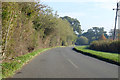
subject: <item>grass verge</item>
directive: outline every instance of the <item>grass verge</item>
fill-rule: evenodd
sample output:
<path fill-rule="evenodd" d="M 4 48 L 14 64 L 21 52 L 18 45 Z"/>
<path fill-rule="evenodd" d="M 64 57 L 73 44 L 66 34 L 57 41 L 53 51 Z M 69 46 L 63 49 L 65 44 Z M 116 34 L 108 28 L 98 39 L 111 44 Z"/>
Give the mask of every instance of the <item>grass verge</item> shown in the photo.
<path fill-rule="evenodd" d="M 89 46 L 78 46 L 73 49 L 75 50 L 82 53 L 82 54 L 90 56 L 98 59 L 112 63 L 118 65 L 120 65 L 120 61 L 119 58 L 120 54 L 111 53 L 98 51 L 91 50 L 87 48 Z"/>
<path fill-rule="evenodd" d="M 34 58 L 36 56 L 42 52 L 46 51 L 47 50 L 52 49 L 50 48 L 46 48 L 44 49 L 40 49 L 31 53 L 29 53 L 25 55 L 18 57 L 15 58 L 9 62 L 4 62 L 0 65 L 2 65 L 2 78 L 7 78 L 13 76 L 15 73 L 15 71 L 20 70 L 22 67 L 24 65 Z M 54 46 L 54 48 L 55 48 L 55 47 Z"/>

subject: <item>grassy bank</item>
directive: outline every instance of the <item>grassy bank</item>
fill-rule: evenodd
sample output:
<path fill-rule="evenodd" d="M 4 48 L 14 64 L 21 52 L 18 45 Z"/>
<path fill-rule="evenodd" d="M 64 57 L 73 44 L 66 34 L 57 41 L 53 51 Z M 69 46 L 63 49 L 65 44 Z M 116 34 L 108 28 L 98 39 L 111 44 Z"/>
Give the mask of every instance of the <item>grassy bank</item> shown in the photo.
<path fill-rule="evenodd" d="M 13 76 L 15 73 L 15 71 L 19 70 L 23 67 L 22 66 L 26 64 L 36 56 L 42 52 L 46 51 L 47 50 L 52 49 L 50 48 L 46 48 L 44 49 L 40 49 L 31 53 L 29 53 L 25 55 L 19 57 L 13 58 L 15 59 L 8 61 L 10 62 L 3 62 L 2 65 L 2 78 L 5 78 Z"/>
<path fill-rule="evenodd" d="M 119 58 L 120 54 L 119 55 L 114 53 L 110 53 L 106 52 L 96 51 L 88 49 L 87 46 L 78 46 L 74 48 L 75 50 L 87 55 L 89 55 L 103 60 L 111 62 L 116 64 L 120 64 Z"/>

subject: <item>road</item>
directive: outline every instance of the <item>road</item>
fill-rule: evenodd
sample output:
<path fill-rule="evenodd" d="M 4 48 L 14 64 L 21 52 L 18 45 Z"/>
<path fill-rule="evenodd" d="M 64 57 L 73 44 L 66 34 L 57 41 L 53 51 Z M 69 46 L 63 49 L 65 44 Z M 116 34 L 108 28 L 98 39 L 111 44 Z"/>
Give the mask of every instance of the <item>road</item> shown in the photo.
<path fill-rule="evenodd" d="M 66 47 L 64 48 L 57 48 L 50 50 L 47 51 L 41 54 L 36 57 L 26 65 L 12 77 L 15 78 L 118 78 L 118 67 L 119 66 L 115 65 L 105 62 L 101 61 L 97 59 L 89 57 L 79 53 L 72 50 L 72 47 Z"/>

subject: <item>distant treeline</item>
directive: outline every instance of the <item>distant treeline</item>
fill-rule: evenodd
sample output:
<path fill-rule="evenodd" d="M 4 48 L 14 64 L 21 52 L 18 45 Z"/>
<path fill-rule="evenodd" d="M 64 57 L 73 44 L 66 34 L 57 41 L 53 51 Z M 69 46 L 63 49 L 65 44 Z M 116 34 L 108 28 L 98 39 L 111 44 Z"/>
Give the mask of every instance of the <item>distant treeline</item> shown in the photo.
<path fill-rule="evenodd" d="M 4 57 L 2 58 L 10 58 L 23 55 L 24 54 L 31 52 L 34 50 L 41 48 L 51 47 L 56 46 L 65 46 L 74 44 L 77 36 L 76 36 L 74 32 L 73 27 L 69 27 L 71 26 L 69 22 L 65 19 L 59 18 L 57 14 L 58 13 L 53 13 L 52 9 L 49 7 L 40 3 L 34 2 L 23 2 L 25 3 L 19 2 L 20 3 L 14 2 L 3 2 L 2 5 L 2 48 L 3 50 L 2 54 Z"/>
<path fill-rule="evenodd" d="M 88 28 L 87 32 L 81 33 L 83 34 L 78 35 L 78 38 L 75 44 L 78 45 L 87 45 L 96 40 L 104 40 L 100 38 L 103 37 L 106 39 L 108 39 L 109 35 L 107 33 L 104 29 L 104 27 L 93 27 L 89 29 Z"/>

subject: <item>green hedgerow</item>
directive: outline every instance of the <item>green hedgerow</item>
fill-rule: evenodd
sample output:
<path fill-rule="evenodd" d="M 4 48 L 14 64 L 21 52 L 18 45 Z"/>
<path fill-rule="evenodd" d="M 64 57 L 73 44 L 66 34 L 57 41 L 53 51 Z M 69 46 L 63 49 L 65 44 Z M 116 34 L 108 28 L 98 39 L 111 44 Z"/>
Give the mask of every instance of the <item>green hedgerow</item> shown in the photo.
<path fill-rule="evenodd" d="M 107 52 L 119 53 L 120 51 L 119 46 L 120 48 L 120 41 L 118 40 L 97 40 L 99 41 L 94 41 L 91 43 L 89 48 L 95 50 Z"/>

